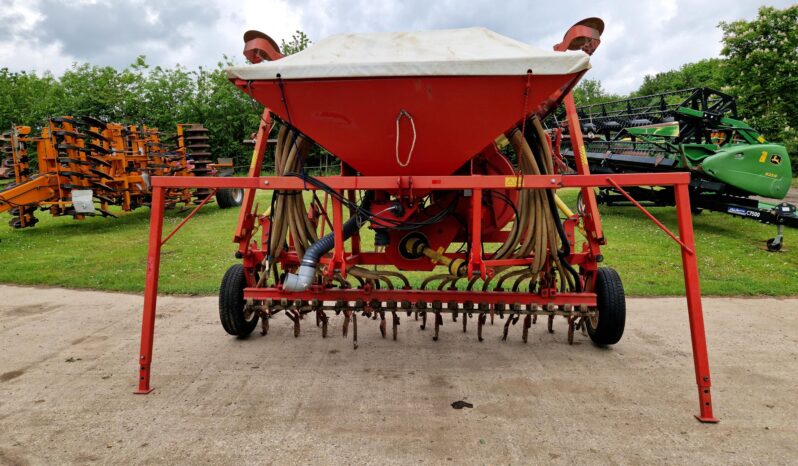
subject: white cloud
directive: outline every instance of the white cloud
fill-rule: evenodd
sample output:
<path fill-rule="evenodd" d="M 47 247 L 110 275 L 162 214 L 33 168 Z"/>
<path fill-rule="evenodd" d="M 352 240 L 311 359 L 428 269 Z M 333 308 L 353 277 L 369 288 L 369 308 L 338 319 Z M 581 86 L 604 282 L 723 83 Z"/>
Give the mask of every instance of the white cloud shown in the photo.
<path fill-rule="evenodd" d="M 506 0 L 500 4 L 489 0 L 446 0 L 434 2 L 423 0 L 382 1 L 364 0 L 247 0 L 235 2 L 216 0 L 0 0 L 0 66 L 12 69 L 61 72 L 76 61 L 123 67 L 143 53 L 153 65 L 215 66 L 224 54 L 241 61 L 242 33 L 248 29 L 262 30 L 278 40 L 288 39 L 295 30 L 303 30 L 314 40 L 339 32 L 416 30 L 481 25 L 506 35 L 547 49 L 560 40 L 566 29 L 577 20 L 590 16 L 602 16 L 607 25 L 601 46 L 594 56 L 588 77 L 601 80 L 606 89 L 622 94 L 638 87 L 645 74 L 670 70 L 689 62 L 718 55 L 721 48 L 718 22 L 755 17 L 759 2 L 743 1 L 662 0 L 640 1 L 631 0 L 534 2 L 526 0 Z M 780 8 L 789 5 L 790 0 L 774 0 L 769 3 Z"/>

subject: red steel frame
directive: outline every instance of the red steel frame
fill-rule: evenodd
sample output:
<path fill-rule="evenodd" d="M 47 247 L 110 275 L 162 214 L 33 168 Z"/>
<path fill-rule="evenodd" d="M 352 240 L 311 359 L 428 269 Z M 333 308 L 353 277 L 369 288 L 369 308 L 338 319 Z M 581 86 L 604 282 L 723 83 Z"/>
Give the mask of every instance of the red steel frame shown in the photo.
<path fill-rule="evenodd" d="M 524 189 L 557 188 L 580 188 L 589 192 L 596 187 L 651 186 L 674 186 L 683 268 L 696 378 L 699 394 L 700 414 L 696 416 L 701 422 L 718 422 L 713 415 L 710 389 L 711 383 L 705 335 L 688 187 L 690 177 L 688 173 L 659 173 L 654 174 L 576 175 L 529 175 L 514 177 Z M 247 190 L 236 235 L 242 255 L 246 255 L 255 218 L 250 214 L 256 189 L 291 190 L 316 189 L 297 178 L 252 176 L 260 165 L 253 162 L 249 177 L 233 178 L 197 178 L 153 177 L 152 182 L 152 203 L 139 365 L 139 386 L 136 393 L 149 393 L 152 389 L 150 382 L 161 248 L 162 244 L 164 203 L 164 190 L 174 188 L 242 188 Z M 479 201 L 482 191 L 489 189 L 505 189 L 506 176 L 421 176 L 381 177 L 329 176 L 321 179 L 332 188 L 341 190 L 372 189 L 394 189 L 411 186 L 415 189 L 442 190 L 471 189 L 474 194 L 473 198 Z M 321 291 L 312 289 L 301 293 L 290 293 L 275 289 L 246 288 L 245 298 L 262 299 L 280 297 L 292 299 L 355 299 L 410 300 L 421 295 L 426 299 L 442 299 L 472 300 L 476 302 L 512 302 L 523 297 L 507 293 L 463 292 L 419 290 L 343 290 Z M 336 241 L 332 261 L 345 262 L 353 257 L 346 257 L 340 235 L 342 224 L 342 210 L 339 203 L 333 210 Z M 561 303 L 595 305 L 595 293 L 563 293 L 549 298 L 544 303 Z M 262 159 L 271 122 L 265 118 L 258 137 L 253 160 L 258 163 Z M 472 264 L 481 273 L 485 273 L 488 260 Z M 537 295 L 526 294 L 528 303 Z M 474 225 L 480 225 L 479 218 L 474 218 Z"/>

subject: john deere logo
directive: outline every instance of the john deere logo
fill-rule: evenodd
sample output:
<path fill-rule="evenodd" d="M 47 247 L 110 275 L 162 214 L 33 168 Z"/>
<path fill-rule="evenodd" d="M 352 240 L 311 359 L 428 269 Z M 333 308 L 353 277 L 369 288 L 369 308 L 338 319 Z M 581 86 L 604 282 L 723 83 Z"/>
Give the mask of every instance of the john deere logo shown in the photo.
<path fill-rule="evenodd" d="M 770 162 L 775 165 L 779 165 L 781 161 L 782 157 L 778 154 L 773 154 L 770 158 Z"/>

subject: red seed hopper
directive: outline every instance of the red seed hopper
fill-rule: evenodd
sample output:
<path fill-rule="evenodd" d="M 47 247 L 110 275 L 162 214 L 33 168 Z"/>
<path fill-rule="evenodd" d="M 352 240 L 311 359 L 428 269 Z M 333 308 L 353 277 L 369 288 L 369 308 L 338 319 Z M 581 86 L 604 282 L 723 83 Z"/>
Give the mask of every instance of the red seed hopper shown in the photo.
<path fill-rule="evenodd" d="M 328 38 L 295 55 L 230 69 L 229 76 L 234 83 L 281 118 L 364 175 L 443 175 L 452 173 L 503 133 L 529 115 L 544 116 L 555 107 L 589 67 L 589 56 L 581 51 L 559 52 L 545 51 L 500 35 L 484 28 L 407 33 L 344 34 Z"/>

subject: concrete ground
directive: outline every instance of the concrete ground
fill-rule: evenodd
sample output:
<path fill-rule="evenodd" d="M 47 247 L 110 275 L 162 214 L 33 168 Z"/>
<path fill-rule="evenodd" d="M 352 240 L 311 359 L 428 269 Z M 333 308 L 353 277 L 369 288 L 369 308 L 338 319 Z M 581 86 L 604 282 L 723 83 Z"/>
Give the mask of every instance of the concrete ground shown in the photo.
<path fill-rule="evenodd" d="M 464 333 L 447 319 L 437 343 L 411 319 L 403 318 L 398 342 L 380 339 L 376 323 L 360 321 L 360 348 L 355 351 L 339 334 L 341 318 L 332 319 L 331 338 L 322 339 L 312 319 L 305 319 L 302 335 L 294 339 L 289 319 L 277 317 L 268 336 L 240 340 L 226 336 L 218 321 L 215 298 L 161 297 L 156 329 L 153 394 L 135 396 L 141 296 L 98 292 L 0 286 L 0 464 L 114 463 L 123 464 L 208 463 L 280 464 L 291 463 L 398 463 L 497 464 L 502 463 L 609 464 L 628 463 L 779 464 L 798 463 L 798 312 L 798 299 L 704 299 L 718 425 L 703 425 L 692 417 L 698 408 L 685 306 L 683 299 L 630 299 L 625 339 L 611 349 L 599 349 L 579 334 L 573 347 L 566 344 L 565 320 L 556 320 L 554 335 L 538 322 L 527 345 L 521 343 L 520 325 L 513 327 L 508 342 L 500 342 L 502 324 L 487 328 L 486 341 L 477 344 L 475 332 Z M 473 409 L 454 410 L 449 404 L 457 400 L 472 402 Z"/>

